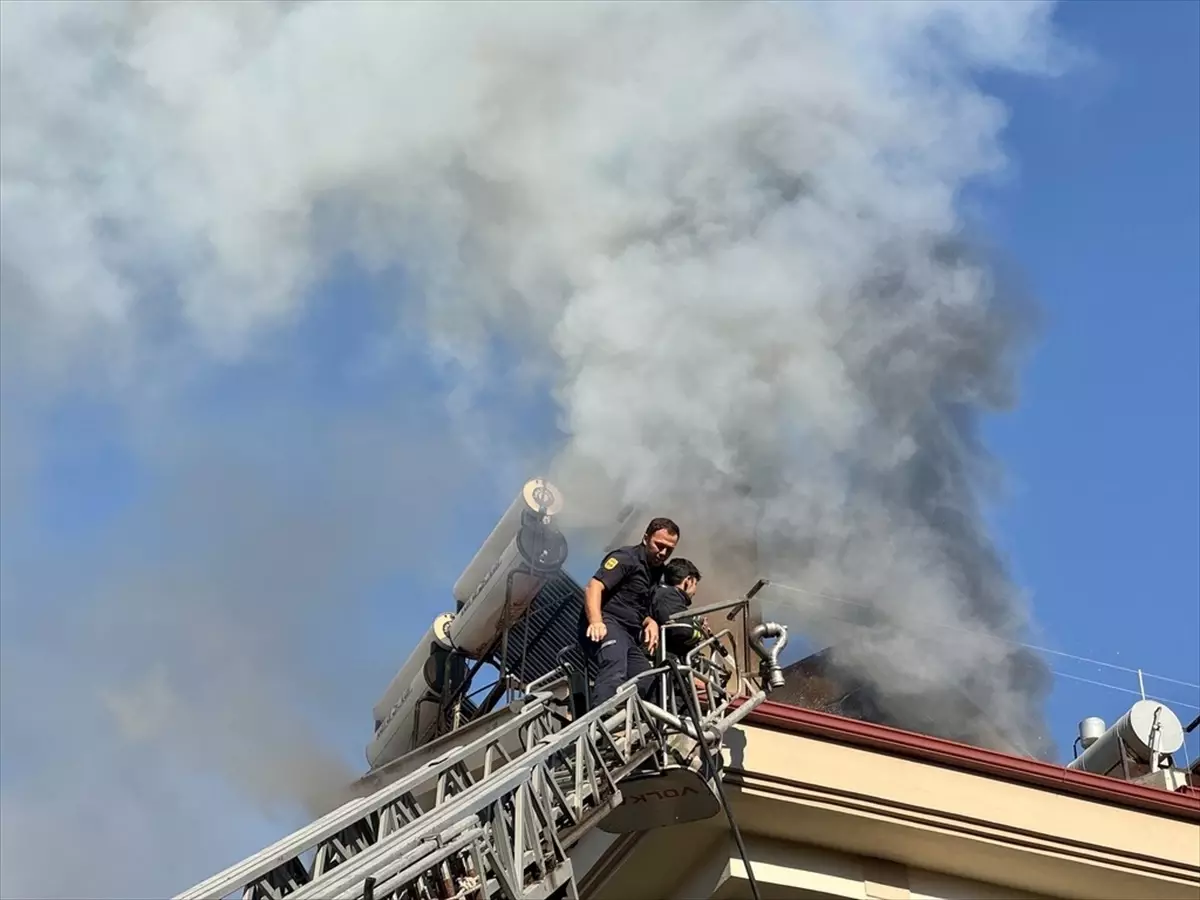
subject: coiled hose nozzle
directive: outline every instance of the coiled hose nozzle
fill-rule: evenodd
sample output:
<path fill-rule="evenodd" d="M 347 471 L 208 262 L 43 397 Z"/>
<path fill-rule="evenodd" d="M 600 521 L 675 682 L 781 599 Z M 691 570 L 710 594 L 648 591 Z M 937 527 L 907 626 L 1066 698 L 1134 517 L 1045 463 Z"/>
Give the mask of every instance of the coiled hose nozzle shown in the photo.
<path fill-rule="evenodd" d="M 779 658 L 787 643 L 787 627 L 777 623 L 766 622 L 756 625 L 749 634 L 749 643 L 762 661 L 761 670 L 764 682 L 772 690 L 783 686 L 785 681 Z M 763 642 L 767 637 L 776 639 L 769 651 Z"/>

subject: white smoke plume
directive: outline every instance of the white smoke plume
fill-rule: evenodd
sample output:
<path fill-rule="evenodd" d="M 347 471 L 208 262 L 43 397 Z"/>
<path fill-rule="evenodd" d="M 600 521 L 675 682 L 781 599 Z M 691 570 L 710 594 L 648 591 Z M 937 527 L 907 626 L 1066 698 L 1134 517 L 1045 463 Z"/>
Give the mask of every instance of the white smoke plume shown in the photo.
<path fill-rule="evenodd" d="M 401 278 L 415 289 L 396 292 L 401 322 L 424 329 L 432 351 L 455 368 L 468 412 L 474 389 L 499 381 L 519 390 L 531 373 L 552 379 L 569 463 L 591 483 L 564 483 L 573 496 L 596 489 L 675 515 L 685 527 L 683 550 L 730 590 L 761 574 L 864 604 L 856 665 L 887 689 L 897 712 L 921 708 L 945 734 L 1044 750 L 1041 670 L 1014 657 L 1010 642 L 1028 628 L 1027 613 L 989 539 L 979 507 L 989 470 L 976 430 L 979 415 L 1013 403 L 1012 369 L 1025 327 L 1020 308 L 968 240 L 959 200 L 973 181 L 1003 174 L 1005 108 L 978 85 L 987 72 L 1055 75 L 1063 60 L 1047 2 L 691 3 L 57 3 L 0 4 L 0 343 L 8 376 L 47 390 L 82 381 L 121 393 L 172 384 L 184 370 L 241 358 L 271 334 L 303 317 L 313 288 L 337 260 Z M 834 640 L 847 637 L 843 608 L 806 601 L 788 612 L 794 623 Z M 928 651 L 929 621 L 958 628 L 960 639 Z M 953 685 L 970 699 L 932 712 L 929 700 Z"/>

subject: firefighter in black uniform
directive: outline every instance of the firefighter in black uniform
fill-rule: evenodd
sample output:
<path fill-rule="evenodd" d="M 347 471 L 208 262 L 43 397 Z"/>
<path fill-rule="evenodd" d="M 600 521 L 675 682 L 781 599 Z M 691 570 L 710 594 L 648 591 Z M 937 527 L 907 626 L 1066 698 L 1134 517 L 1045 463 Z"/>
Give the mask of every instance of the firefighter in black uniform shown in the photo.
<path fill-rule="evenodd" d="M 666 628 L 672 616 L 683 612 L 691 607 L 701 579 L 701 573 L 692 561 L 682 558 L 677 558 L 670 561 L 664 568 L 661 585 L 657 588 L 652 600 L 652 614 L 660 626 L 660 635 L 668 654 L 677 658 L 682 662 L 690 652 L 711 635 L 706 620 L 700 617 L 681 618 Z M 707 683 L 697 675 L 694 679 L 698 697 L 703 704 L 707 693 Z M 705 658 L 693 659 L 695 669 L 713 672 Z"/>
<path fill-rule="evenodd" d="M 670 561 L 664 568 L 661 585 L 656 589 L 652 603 L 652 614 L 659 626 L 661 637 L 667 652 L 682 659 L 691 650 L 705 639 L 706 635 L 703 622 L 699 619 L 684 619 L 674 623 L 675 627 L 661 629 L 668 624 L 671 616 L 683 612 L 690 607 L 701 580 L 701 575 L 697 567 L 688 559 L 677 558 Z M 678 625 L 689 625 L 692 631 L 685 630 Z"/>
<path fill-rule="evenodd" d="M 658 641 L 658 624 L 652 615 L 651 602 L 665 564 L 679 541 L 680 528 L 668 518 L 655 518 L 649 523 L 640 544 L 616 549 L 605 558 L 586 588 L 584 611 L 580 621 L 581 641 L 585 654 L 597 663 L 598 669 L 592 694 L 592 705 L 602 703 L 614 696 L 620 684 L 652 667 L 648 653 L 653 653 Z M 653 688 L 653 679 L 645 679 L 639 686 L 639 691 L 645 698 Z"/>

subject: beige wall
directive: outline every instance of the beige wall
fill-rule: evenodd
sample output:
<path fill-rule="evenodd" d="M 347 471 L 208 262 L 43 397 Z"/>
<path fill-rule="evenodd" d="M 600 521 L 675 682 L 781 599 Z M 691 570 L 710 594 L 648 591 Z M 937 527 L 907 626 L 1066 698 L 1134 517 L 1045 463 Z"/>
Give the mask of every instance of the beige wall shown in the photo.
<path fill-rule="evenodd" d="M 747 836 L 744 841 L 763 900 L 833 900 L 838 897 L 856 900 L 1043 900 L 1044 896 L 939 873 L 915 869 L 882 860 Z M 698 841 L 684 841 L 665 854 L 664 832 L 648 836 L 603 885 L 582 893 L 586 897 L 626 900 L 718 898 L 722 900 L 747 900 L 753 896 L 740 855 L 727 835 L 719 834 L 707 845 Z"/>
<path fill-rule="evenodd" d="M 985 883 L 906 867 L 895 863 L 799 845 L 792 845 L 750 837 L 746 842 L 746 848 L 762 897 L 777 900 L 788 898 L 845 898 L 849 900 L 1018 900 L 1044 900 L 1041 896 Z M 749 898 L 753 896 L 742 860 L 731 842 L 721 841 L 702 856 L 708 863 L 704 871 L 698 870 L 682 883 L 674 895 L 677 900 L 691 900 L 698 897 Z M 719 856 L 724 860 L 718 869 L 713 863 Z"/>
<path fill-rule="evenodd" d="M 1048 897 L 1125 900 L 1200 900 L 1200 825 L 857 748 L 749 726 L 730 736 L 726 785 L 765 897 L 840 897 L 879 900 Z M 723 815 L 703 822 L 659 830 L 603 848 L 606 837 L 589 836 L 576 855 L 578 869 L 592 869 L 583 895 L 599 898 L 750 897 L 744 869 L 730 842 Z"/>

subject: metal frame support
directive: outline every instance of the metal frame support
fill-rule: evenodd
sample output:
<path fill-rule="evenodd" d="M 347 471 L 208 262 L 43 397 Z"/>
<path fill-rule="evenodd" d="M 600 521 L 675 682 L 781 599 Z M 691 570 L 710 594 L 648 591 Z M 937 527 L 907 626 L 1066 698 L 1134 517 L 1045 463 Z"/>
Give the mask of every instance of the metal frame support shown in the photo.
<path fill-rule="evenodd" d="M 733 710 L 729 698 L 711 694 L 706 713 L 697 708 L 686 719 L 639 696 L 637 681 L 671 674 L 671 668 L 656 667 L 622 686 L 612 699 L 564 725 L 564 703 L 548 690 L 528 696 L 519 713 L 489 734 L 454 749 L 369 796 L 348 803 L 248 859 L 178 895 L 174 900 L 198 900 L 240 894 L 246 900 L 334 900 L 405 898 L 548 898 L 558 892 L 577 897 L 567 850 L 623 800 L 618 783 L 660 753 L 674 734 L 686 735 L 705 744 L 709 760 L 717 754 L 724 734 L 766 698 L 761 691 Z M 692 670 L 679 666 L 677 678 L 688 682 Z"/>
<path fill-rule="evenodd" d="M 582 714 L 557 692 L 567 671 L 562 668 L 530 684 L 515 714 L 482 736 L 457 745 L 372 794 L 351 801 L 251 857 L 178 895 L 175 900 L 214 900 L 240 894 L 243 900 L 456 900 L 579 898 L 568 850 L 623 800 L 619 782 L 648 764 L 698 766 L 712 782 L 740 845 L 740 837 L 720 783 L 720 750 L 724 736 L 766 698 L 760 689 L 747 698 L 740 679 L 717 679 L 708 655 L 733 633 L 725 630 L 700 642 L 682 661 L 666 658 L 664 645 L 657 665 L 624 684 L 610 700 Z M 642 679 L 654 679 L 661 690 L 656 704 L 642 698 L 637 690 Z M 695 687 L 697 678 L 707 685 L 703 699 Z M 778 639 L 786 641 L 786 629 L 773 625 Z"/>

